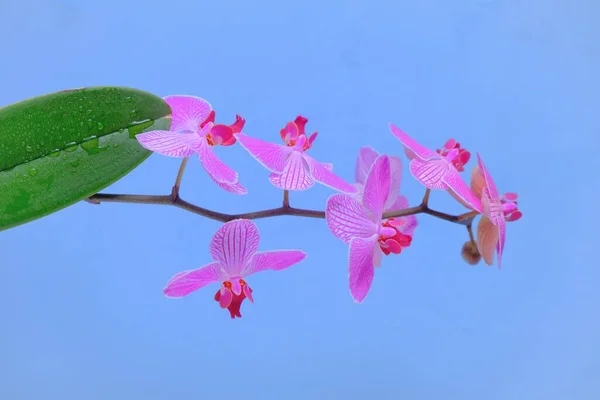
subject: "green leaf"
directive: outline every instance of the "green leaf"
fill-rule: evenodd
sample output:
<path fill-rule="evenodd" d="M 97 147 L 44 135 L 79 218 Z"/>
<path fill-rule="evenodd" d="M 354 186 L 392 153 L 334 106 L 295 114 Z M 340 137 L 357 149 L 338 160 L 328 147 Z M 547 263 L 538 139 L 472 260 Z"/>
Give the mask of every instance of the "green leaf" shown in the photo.
<path fill-rule="evenodd" d="M 139 90 L 116 87 L 92 87 L 59 92 L 26 100 L 0 109 L 0 230 L 4 230 L 33 220 L 49 214 L 89 197 L 123 177 L 148 157 L 151 153 L 138 144 L 135 135 L 147 131 L 159 129 L 169 130 L 171 109 L 161 98 Z"/>

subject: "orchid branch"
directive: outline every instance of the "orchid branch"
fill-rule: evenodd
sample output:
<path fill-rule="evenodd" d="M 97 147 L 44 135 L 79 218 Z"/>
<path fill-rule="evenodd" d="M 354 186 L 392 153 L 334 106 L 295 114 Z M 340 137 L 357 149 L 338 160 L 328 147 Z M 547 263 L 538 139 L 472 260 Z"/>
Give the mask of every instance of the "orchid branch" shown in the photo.
<path fill-rule="evenodd" d="M 287 205 L 285 205 L 286 194 L 284 191 L 284 205 L 277 208 L 268 209 L 237 214 L 228 214 L 215 211 L 201 207 L 184 200 L 176 193 L 169 195 L 149 195 L 115 194 L 99 193 L 90 197 L 88 201 L 95 204 L 106 203 L 126 203 L 141 204 L 164 205 L 174 206 L 195 214 L 214 220 L 222 222 L 227 222 L 236 219 L 258 219 L 282 216 L 293 216 L 325 219 L 325 211 L 297 208 L 289 206 L 289 191 L 287 195 Z M 405 209 L 389 211 L 383 214 L 383 218 L 400 217 L 419 214 L 427 214 L 443 220 L 463 225 L 469 225 L 478 213 L 476 212 L 469 212 L 458 215 L 453 215 L 430 209 L 427 204 L 422 203 L 419 206 L 411 207 Z M 428 192 L 425 193 L 424 202 L 428 199 Z"/>

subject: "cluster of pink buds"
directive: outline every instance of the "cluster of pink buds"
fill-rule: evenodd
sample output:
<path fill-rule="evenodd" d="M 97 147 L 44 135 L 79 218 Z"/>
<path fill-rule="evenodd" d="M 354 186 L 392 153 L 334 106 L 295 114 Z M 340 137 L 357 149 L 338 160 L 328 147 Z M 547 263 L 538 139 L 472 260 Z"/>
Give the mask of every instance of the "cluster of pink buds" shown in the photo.
<path fill-rule="evenodd" d="M 334 173 L 332 165 L 318 161 L 307 154 L 314 144 L 318 133 L 306 134 L 307 117 L 298 116 L 279 131 L 283 144 L 273 143 L 244 134 L 245 120 L 238 115 L 232 125 L 215 124 L 215 113 L 208 101 L 192 96 L 169 96 L 164 99 L 172 108 L 172 124 L 169 131 L 153 131 L 136 135 L 142 147 L 166 156 L 186 158 L 196 154 L 207 173 L 218 186 L 231 193 L 242 195 L 248 192 L 238 181 L 238 174 L 219 159 L 213 151 L 214 146 L 231 146 L 239 143 L 249 154 L 269 171 L 268 178 L 273 185 L 285 191 L 307 190 L 317 182 L 339 192 L 326 199 L 325 218 L 332 235 L 348 245 L 349 289 L 355 302 L 363 302 L 371 287 L 376 268 L 381 265 L 383 256 L 398 255 L 411 245 L 420 210 L 410 211 L 408 200 L 400 192 L 403 163 L 399 157 L 380 153 L 369 147 L 361 148 L 356 160 L 355 183 L 349 183 Z M 441 148 L 434 151 L 424 147 L 391 123 L 390 132 L 403 144 L 411 175 L 429 191 L 447 191 L 469 211 L 469 226 L 475 216 L 480 215 L 476 230 L 476 240 L 467 242 L 463 247 L 462 258 L 474 265 L 482 258 L 489 265 L 493 265 L 495 254 L 500 267 L 505 243 L 506 223 L 518 220 L 522 215 L 517 206 L 517 193 L 500 195 L 491 176 L 479 155 L 468 185 L 461 175 L 472 154 L 451 138 Z M 250 219 L 234 219 L 221 226 L 210 243 L 211 262 L 198 269 L 180 272 L 171 278 L 163 291 L 167 297 L 180 298 L 213 282 L 222 284 L 213 298 L 221 307 L 228 310 L 232 318 L 241 317 L 240 307 L 245 299 L 253 302 L 253 291 L 245 279 L 254 273 L 266 270 L 283 270 L 305 260 L 306 254 L 299 250 L 258 251 L 260 234 L 256 225 Z"/>

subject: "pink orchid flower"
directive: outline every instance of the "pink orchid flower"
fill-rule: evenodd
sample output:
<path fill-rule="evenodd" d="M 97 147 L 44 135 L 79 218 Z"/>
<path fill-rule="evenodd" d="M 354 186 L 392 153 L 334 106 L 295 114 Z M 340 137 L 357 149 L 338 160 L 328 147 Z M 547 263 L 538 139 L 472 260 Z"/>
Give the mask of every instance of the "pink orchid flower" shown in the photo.
<path fill-rule="evenodd" d="M 400 158 L 392 156 L 388 156 L 390 163 L 390 190 L 383 207 L 383 211 L 401 210 L 410 207 L 406 197 L 399 194 L 402 177 L 402 162 Z M 356 162 L 355 172 L 356 186 L 358 191 L 356 198 L 361 202 L 363 201 L 365 181 L 371 168 L 375 161 L 379 156 L 378 152 L 369 146 L 365 146 L 360 149 Z M 415 214 L 404 217 L 389 218 L 388 223 L 393 224 L 402 233 L 406 235 L 412 236 L 418 224 Z M 384 254 L 389 255 L 383 247 Z"/>
<path fill-rule="evenodd" d="M 285 145 L 271 143 L 243 134 L 238 134 L 237 139 L 242 146 L 260 163 L 272 172 L 269 177 L 273 185 L 281 189 L 299 191 L 306 190 L 312 187 L 315 181 L 342 192 L 353 193 L 357 191 L 354 187 L 333 173 L 331 164 L 320 163 L 305 153 L 311 148 L 317 135 L 316 131 L 309 138 L 305 132 L 305 125 L 308 120 L 299 115 L 294 122 L 288 122 L 285 127 L 280 133 Z"/>
<path fill-rule="evenodd" d="M 352 196 L 344 194 L 337 194 L 330 197 L 327 202 L 326 211 L 326 221 L 331 232 L 337 237 L 349 245 L 349 286 L 351 294 L 355 302 L 362 303 L 366 297 L 373 281 L 375 266 L 381 262 L 381 253 L 388 254 L 392 253 L 399 254 L 403 248 L 408 247 L 411 243 L 412 237 L 399 231 L 393 222 L 381 220 L 386 200 L 390 194 L 391 178 L 391 171 L 390 158 L 384 154 L 375 160 L 366 178 L 362 202 Z"/>
<path fill-rule="evenodd" d="M 443 148 L 441 149 L 437 149 L 436 153 L 440 154 L 443 157 L 447 157 L 453 150 L 457 150 L 458 152 L 456 156 L 452 161 L 452 163 L 456 168 L 458 172 L 464 172 L 464 167 L 469 161 L 471 156 L 470 152 L 463 148 L 462 149 L 459 143 L 452 139 L 447 140 Z"/>
<path fill-rule="evenodd" d="M 166 156 L 184 158 L 197 154 L 203 167 L 214 182 L 223 189 L 234 194 L 246 194 L 247 190 L 238 182 L 238 174 L 219 159 L 213 150 L 213 146 L 232 146 L 236 141 L 235 135 L 243 129 L 245 122 L 243 118 L 237 115 L 236 120 L 232 125 L 215 124 L 215 113 L 210 104 L 203 99 L 193 96 L 178 95 L 164 97 L 165 102 L 172 108 L 172 123 L 169 131 L 157 130 L 136 135 L 137 140 L 144 148 Z"/>
<path fill-rule="evenodd" d="M 392 134 L 397 137 L 405 147 L 405 153 L 410 160 L 409 169 L 412 175 L 422 184 L 428 189 L 437 190 L 447 190 L 462 203 L 475 210 L 481 213 L 482 209 L 481 201 L 472 192 L 460 176 L 457 165 L 461 165 L 460 148 L 453 148 L 444 155 L 437 153 L 426 148 L 418 143 L 404 132 L 391 123 L 389 125 Z"/>
<path fill-rule="evenodd" d="M 290 267 L 300 262 L 306 258 L 306 254 L 298 250 L 286 250 L 257 252 L 259 244 L 260 235 L 257 227 L 251 220 L 238 219 L 225 223 L 215 234 L 210 245 L 210 252 L 214 261 L 198 269 L 180 272 L 171 278 L 163 291 L 166 296 L 172 298 L 181 298 L 209 284 L 222 282 L 222 286 L 214 297 L 221 307 L 229 310 L 232 319 L 241 317 L 240 308 L 244 299 L 254 302 L 252 295 L 253 291 L 244 279 L 253 274 L 267 270 L 282 270 Z"/>
<path fill-rule="evenodd" d="M 505 238 L 506 222 L 516 221 L 521 218 L 522 214 L 518 209 L 517 202 L 518 195 L 515 193 L 510 193 L 500 196 L 493 180 L 478 153 L 478 165 L 473 170 L 471 180 L 471 189 L 476 196 L 480 197 L 483 207 L 483 213 L 478 224 L 476 233 L 479 250 L 486 264 L 492 265 L 494 258 L 494 250 L 496 250 L 498 257 L 498 266 L 501 266 L 502 255 L 505 244 Z"/>

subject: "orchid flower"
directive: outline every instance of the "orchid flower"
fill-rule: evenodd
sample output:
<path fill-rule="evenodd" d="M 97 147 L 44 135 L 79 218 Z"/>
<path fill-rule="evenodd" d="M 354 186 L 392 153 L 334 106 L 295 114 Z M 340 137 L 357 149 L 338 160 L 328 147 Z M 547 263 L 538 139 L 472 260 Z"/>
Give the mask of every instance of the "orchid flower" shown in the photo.
<path fill-rule="evenodd" d="M 308 137 L 305 132 L 305 126 L 308 120 L 299 115 L 293 122 L 288 122 L 285 127 L 280 133 L 285 145 L 271 143 L 243 134 L 238 134 L 237 139 L 242 146 L 260 163 L 272 172 L 269 177 L 273 185 L 281 189 L 299 191 L 306 190 L 312 187 L 315 181 L 339 191 L 350 193 L 357 192 L 354 187 L 333 173 L 331 164 L 322 164 L 305 153 L 312 147 L 317 135 L 317 131 Z"/>
<path fill-rule="evenodd" d="M 238 219 L 225 223 L 214 235 L 210 245 L 210 252 L 214 261 L 198 269 L 180 272 L 171 278 L 163 291 L 166 296 L 172 298 L 181 298 L 211 283 L 222 282 L 222 286 L 213 297 L 222 308 L 227 308 L 232 318 L 241 317 L 240 308 L 244 298 L 254 303 L 252 295 L 253 291 L 244 279 L 253 274 L 266 270 L 282 270 L 293 266 L 306 258 L 306 254 L 298 250 L 286 250 L 257 252 L 259 244 L 260 235 L 257 227 L 251 220 Z"/>
<path fill-rule="evenodd" d="M 479 250 L 485 262 L 489 265 L 493 265 L 494 255 L 494 250 L 496 250 L 498 257 L 498 265 L 500 268 L 505 242 L 505 229 L 506 222 L 516 221 L 521 218 L 522 214 L 518 209 L 517 202 L 518 195 L 515 193 L 510 193 L 500 196 L 493 180 L 478 153 L 478 165 L 472 170 L 471 185 L 471 189 L 475 195 L 481 198 L 483 209 L 483 214 L 478 222 L 476 234 Z"/>
<path fill-rule="evenodd" d="M 410 207 L 406 197 L 399 194 L 402 177 L 402 162 L 400 158 L 392 156 L 388 156 L 390 163 L 390 190 L 383 207 L 383 211 L 401 210 Z M 359 151 L 356 162 L 355 173 L 356 186 L 358 191 L 356 197 L 361 203 L 364 193 L 364 185 L 369 172 L 374 162 L 379 156 L 378 152 L 369 146 L 363 146 Z M 415 215 L 410 216 L 389 218 L 388 223 L 393 224 L 401 233 L 412 236 L 417 225 L 417 219 Z"/>
<path fill-rule="evenodd" d="M 326 211 L 326 221 L 331 232 L 337 237 L 349 245 L 349 286 L 351 294 L 355 302 L 362 303 L 366 297 L 373 281 L 375 266 L 381 262 L 381 252 L 388 254 L 392 253 L 399 254 L 403 248 L 408 247 L 411 243 L 412 237 L 402 233 L 391 223 L 382 220 L 382 215 L 385 203 L 390 194 L 391 180 L 391 172 L 390 157 L 383 155 L 377 158 L 370 169 L 365 181 L 362 202 L 352 196 L 344 194 L 337 194 L 330 197 L 327 202 Z"/>
<path fill-rule="evenodd" d="M 454 147 L 444 155 L 435 152 L 428 149 L 421 145 L 401 130 L 391 123 L 389 125 L 392 134 L 397 137 L 405 147 L 405 153 L 410 160 L 409 169 L 412 175 L 422 184 L 428 189 L 437 190 L 447 190 L 462 203 L 475 210 L 481 213 L 482 209 L 481 201 L 472 192 L 460 176 L 457 166 L 462 168 L 461 149 Z"/>
<path fill-rule="evenodd" d="M 170 131 L 159 130 L 151 131 L 139 134 L 135 137 L 144 148 L 166 156 L 184 158 L 197 154 L 203 167 L 214 182 L 223 189 L 229 192 L 237 194 L 246 194 L 247 190 L 238 182 L 238 174 L 219 159 L 214 152 L 213 146 L 230 146 L 236 142 L 235 134 L 240 133 L 244 126 L 245 120 L 237 114 L 235 122 L 231 125 L 215 124 L 215 113 L 210 104 L 205 100 L 194 96 L 179 95 L 164 97 L 165 102 L 172 108 L 172 119 Z"/>

